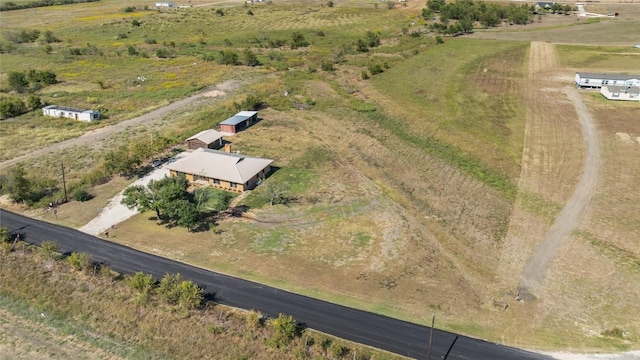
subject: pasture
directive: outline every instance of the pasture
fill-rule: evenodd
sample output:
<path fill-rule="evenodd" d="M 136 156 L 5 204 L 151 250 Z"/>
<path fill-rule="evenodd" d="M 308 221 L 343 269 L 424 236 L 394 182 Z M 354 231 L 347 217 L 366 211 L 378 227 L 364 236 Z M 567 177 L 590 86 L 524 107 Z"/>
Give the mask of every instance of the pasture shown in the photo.
<path fill-rule="evenodd" d="M 45 102 L 105 108 L 107 119 L 97 124 L 81 124 L 43 118 L 35 112 L 2 122 L 1 160 L 126 120 L 231 79 L 238 80 L 238 88 L 86 146 L 57 152 L 23 163 L 29 169 L 54 179 L 61 160 L 69 164 L 72 179 L 102 166 L 101 153 L 160 134 L 179 147 L 183 139 L 224 119 L 248 94 L 264 100 L 260 123 L 228 139 L 241 153 L 274 159 L 278 170 L 267 180 L 288 185 L 295 200 L 287 205 L 268 206 L 256 190 L 240 203 L 248 207 L 247 217 L 219 217 L 212 231 L 191 233 L 183 229 L 159 226 L 144 213 L 118 225 L 109 239 L 142 250 L 323 299 L 426 324 L 435 312 L 438 327 L 515 346 L 586 351 L 636 349 L 640 328 L 629 321 L 637 311 L 637 260 L 638 202 L 632 190 L 639 177 L 637 159 L 623 155 L 638 150 L 637 105 L 605 102 L 597 92 L 581 92 L 597 124 L 603 147 L 602 177 L 592 207 L 550 269 L 547 285 L 533 304 L 515 301 L 521 268 L 572 192 L 582 170 L 583 142 L 573 106 L 562 92 L 577 71 L 640 73 L 639 49 L 630 48 L 627 30 L 637 28 L 640 5 L 625 4 L 620 19 L 581 23 L 571 17 L 523 26 L 506 26 L 437 42 L 429 33 L 415 38 L 402 29 L 417 29 L 422 3 L 414 1 L 391 10 L 365 1 L 338 2 L 330 8 L 320 1 L 243 5 L 239 2 L 193 2 L 194 8 L 163 12 L 120 0 L 107 0 L 96 3 L 0 13 L 4 30 L 48 29 L 61 38 L 47 55 L 40 43 L 18 45 L 10 52 L 0 54 L 3 70 L 54 69 L 60 82 L 38 91 Z M 92 190 L 96 197 L 88 202 L 61 205 L 58 222 L 77 227 L 128 181 L 120 179 Z M 352 45 L 369 31 L 379 34 L 381 45 L 357 52 Z M 220 50 L 239 53 L 239 66 L 218 64 Z M 278 41 L 291 41 L 293 32 L 300 32 L 309 44 L 296 50 Z M 531 41 L 549 43 L 550 52 L 532 58 Z M 246 66 L 242 54 L 247 48 L 256 54 L 262 66 Z M 618 338 L 601 334 L 622 326 L 627 334 Z M 363 75 L 372 65 L 379 65 L 383 73 Z M 507 311 L 492 305 L 496 302 L 508 301 Z M 616 281 L 603 282 L 603 274 L 615 275 Z M 616 34 L 616 42 L 607 43 L 606 34 Z M 54 221 L 49 213 L 32 215 Z M 601 46 L 583 45 L 590 38 Z M 127 6 L 137 7 L 132 13 L 122 11 Z M 8 87 L 3 73 L 0 88 Z M 623 5 L 603 4 L 608 10 Z M 78 210 L 87 216 L 71 218 Z M 72 48 L 86 51 L 72 56 Z"/>

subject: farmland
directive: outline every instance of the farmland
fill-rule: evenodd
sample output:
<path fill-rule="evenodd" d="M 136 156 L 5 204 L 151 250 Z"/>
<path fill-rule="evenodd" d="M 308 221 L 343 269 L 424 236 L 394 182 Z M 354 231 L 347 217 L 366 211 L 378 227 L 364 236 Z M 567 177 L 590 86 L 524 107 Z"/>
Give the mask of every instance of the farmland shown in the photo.
<path fill-rule="evenodd" d="M 25 29 L 50 30 L 63 41 L 52 43 L 48 54 L 41 43 L 21 44 L 1 55 L 0 87 L 7 88 L 7 70 L 54 69 L 60 82 L 37 91 L 43 102 L 104 109 L 105 121 L 87 124 L 43 118 L 36 111 L 1 121 L 0 162 L 51 145 L 51 153 L 22 161 L 27 170 L 55 180 L 61 160 L 68 166 L 70 180 L 79 181 L 86 172 L 103 168 L 102 153 L 154 137 L 165 137 L 173 147 L 197 131 L 211 127 L 234 111 L 234 104 L 253 94 L 264 100 L 260 123 L 230 138 L 234 148 L 250 155 L 274 159 L 278 170 L 267 180 L 287 184 L 295 200 L 287 205 L 268 206 L 258 189 L 242 200 L 249 213 L 245 218 L 220 217 L 212 231 L 189 233 L 185 229 L 160 227 L 144 213 L 117 225 L 109 240 L 167 257 L 339 303 L 425 324 L 436 314 L 438 327 L 510 345 L 545 350 L 605 351 L 637 349 L 640 327 L 630 319 L 638 312 L 639 276 L 640 198 L 634 188 L 640 176 L 637 153 L 640 149 L 640 109 L 637 104 L 607 102 L 596 92 L 579 92 L 595 123 L 601 148 L 597 188 L 583 218 L 556 254 L 533 301 L 515 301 L 523 267 L 580 181 L 586 151 L 575 107 L 565 93 L 576 71 L 640 73 L 640 50 L 630 47 L 632 39 L 625 30 L 640 25 L 640 4 L 597 4 L 592 11 L 620 11 L 620 19 L 580 23 L 572 16 L 545 15 L 540 22 L 524 26 L 504 26 L 460 37 L 445 37 L 440 44 L 433 35 L 409 36 L 423 25 L 418 16 L 424 4 L 415 0 L 391 10 L 363 1 L 338 2 L 331 8 L 320 2 L 277 2 L 244 6 L 237 2 L 225 2 L 174 11 L 159 11 L 126 1 L 107 1 L 0 13 L 4 32 Z M 131 180 L 118 177 L 93 189 L 96 198 L 86 203 L 73 202 L 60 206 L 57 215 L 4 202 L 3 206 L 74 227 L 82 226 Z M 55 151 L 57 143 L 112 126 L 230 81 L 236 86 L 226 87 L 221 96 L 201 100 L 149 122 L 142 122 L 94 142 Z M 256 54 L 262 65 L 223 65 L 218 61 L 221 50 L 242 53 L 247 48 Z M 379 34 L 382 43 L 366 52 L 353 51 L 353 44 L 369 31 Z M 294 31 L 301 33 L 310 45 L 295 49 L 277 42 L 290 40 Z M 620 337 L 603 336 L 613 329 L 624 329 Z M 361 75 L 376 64 L 383 73 Z M 604 33 L 620 35 L 610 44 Z M 508 301 L 507 311 L 493 304 Z"/>

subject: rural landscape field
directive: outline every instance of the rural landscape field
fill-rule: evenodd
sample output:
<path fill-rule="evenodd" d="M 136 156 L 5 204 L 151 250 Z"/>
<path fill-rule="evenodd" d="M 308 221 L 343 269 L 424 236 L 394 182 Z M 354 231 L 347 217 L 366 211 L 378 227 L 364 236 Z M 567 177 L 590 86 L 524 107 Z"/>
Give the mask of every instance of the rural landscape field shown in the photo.
<path fill-rule="evenodd" d="M 247 106 L 257 104 L 260 122 L 226 139 L 240 154 L 273 159 L 274 170 L 262 185 L 229 200 L 242 214 L 223 209 L 207 218 L 207 226 L 195 230 L 159 223 L 151 210 L 115 224 L 103 238 L 143 251 L 332 302 L 427 325 L 435 314 L 438 328 L 502 344 L 544 352 L 607 353 L 640 350 L 640 166 L 640 102 L 608 101 L 596 90 L 574 88 L 575 72 L 640 74 L 640 3 L 597 2 L 585 5 L 587 12 L 619 15 L 586 19 L 563 14 L 534 15 L 526 26 L 504 21 L 489 29 L 475 23 L 473 32 L 457 36 L 435 33 L 424 13 L 425 0 L 394 3 L 362 0 L 311 1 L 277 0 L 262 2 L 191 0 L 183 8 L 159 9 L 150 1 L 104 0 L 93 2 L 1 11 L 0 86 L 2 97 L 29 97 L 13 88 L 10 72 L 53 71 L 58 81 L 31 89 L 43 104 L 101 110 L 103 120 L 88 123 L 45 117 L 39 108 L 0 120 L 0 172 L 2 179 L 1 208 L 79 229 L 106 210 L 110 200 L 138 178 L 150 172 L 152 159 L 166 159 L 186 149 L 184 139 L 217 124 Z M 31 304 L 27 290 L 19 294 L 0 288 L 0 322 L 15 324 L 16 331 L 0 330 L 0 351 L 14 351 L 16 359 L 39 351 L 35 341 L 21 344 L 20 336 L 44 325 L 24 314 Z M 106 347 L 69 337 L 69 348 L 43 334 L 52 358 L 101 350 L 88 358 L 120 358 L 118 339 Z M 19 167 L 39 198 L 15 202 L 8 190 Z M 48 205 L 63 198 L 62 163 L 69 194 L 86 191 L 90 200 L 65 202 L 51 212 Z M 134 169 L 123 175 L 112 159 L 144 153 Z M 266 191 L 272 183 L 287 188 L 286 202 L 271 204 Z M 41 35 L 32 41 L 14 41 L 35 30 Z M 143 359 L 150 354 L 137 348 L 125 354 Z M 3 251 L 2 263 L 15 264 L 12 255 Z M 219 345 L 226 358 L 235 358 L 232 350 Z M 98 319 L 81 319 L 88 328 Z"/>

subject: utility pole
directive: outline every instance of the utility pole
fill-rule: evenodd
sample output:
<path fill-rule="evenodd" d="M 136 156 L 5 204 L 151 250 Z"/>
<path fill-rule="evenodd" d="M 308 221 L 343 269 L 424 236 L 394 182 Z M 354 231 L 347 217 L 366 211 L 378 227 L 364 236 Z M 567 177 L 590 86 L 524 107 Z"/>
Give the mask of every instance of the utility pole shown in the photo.
<path fill-rule="evenodd" d="M 428 348 L 428 355 L 427 359 L 430 360 L 431 360 L 432 343 L 433 331 L 435 319 L 435 314 L 432 314 L 432 320 L 430 332 Z"/>
<path fill-rule="evenodd" d="M 64 197 L 65 203 L 68 202 L 67 194 L 66 181 L 65 176 L 64 165 L 62 161 L 61 164 L 62 174 L 64 193 Z"/>

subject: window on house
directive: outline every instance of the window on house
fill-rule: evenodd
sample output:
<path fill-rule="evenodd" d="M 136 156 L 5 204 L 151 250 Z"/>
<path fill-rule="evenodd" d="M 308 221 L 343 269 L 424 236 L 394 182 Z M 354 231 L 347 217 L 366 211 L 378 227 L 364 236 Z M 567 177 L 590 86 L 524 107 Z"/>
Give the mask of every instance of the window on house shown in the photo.
<path fill-rule="evenodd" d="M 602 84 L 604 85 L 608 85 L 609 81 L 607 80 L 603 80 Z"/>
<path fill-rule="evenodd" d="M 220 180 L 218 179 L 213 179 L 213 184 L 216 185 L 220 185 Z"/>
<path fill-rule="evenodd" d="M 613 92 L 612 97 L 619 97 L 620 94 L 618 93 L 614 93 Z"/>
<path fill-rule="evenodd" d="M 232 182 L 230 183 L 230 187 L 235 189 L 235 187 L 236 189 L 238 184 L 233 182 Z"/>

